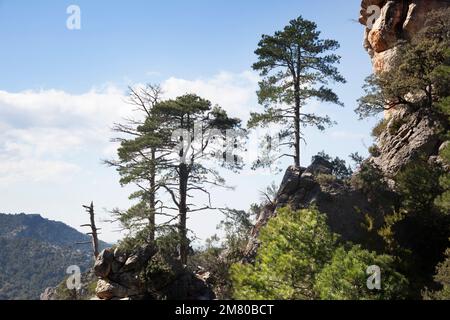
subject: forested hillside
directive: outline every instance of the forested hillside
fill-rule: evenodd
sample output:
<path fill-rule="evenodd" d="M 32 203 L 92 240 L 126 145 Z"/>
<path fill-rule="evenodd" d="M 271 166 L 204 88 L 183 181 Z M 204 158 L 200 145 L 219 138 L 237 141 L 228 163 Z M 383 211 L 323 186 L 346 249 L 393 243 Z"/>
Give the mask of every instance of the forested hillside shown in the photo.
<path fill-rule="evenodd" d="M 61 222 L 51 221 L 43 218 L 39 215 L 28 215 L 24 214 L 12 215 L 0 214 L 0 300 L 7 299 L 37 299 L 46 287 L 55 286 L 66 276 L 66 269 L 71 265 L 77 265 L 84 271 L 93 264 L 92 250 L 89 245 L 79 245 L 75 243 L 91 240 L 88 236 L 81 233 Z M 101 244 L 102 248 L 107 246 L 106 242 Z"/>

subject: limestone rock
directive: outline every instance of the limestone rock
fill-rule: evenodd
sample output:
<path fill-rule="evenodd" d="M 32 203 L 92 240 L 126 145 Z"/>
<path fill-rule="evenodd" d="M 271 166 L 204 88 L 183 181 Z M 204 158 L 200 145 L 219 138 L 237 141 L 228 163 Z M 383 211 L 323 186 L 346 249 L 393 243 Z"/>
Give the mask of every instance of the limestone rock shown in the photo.
<path fill-rule="evenodd" d="M 360 23 L 366 26 L 364 41 L 364 46 L 369 53 L 372 59 L 373 67 L 375 72 L 387 71 L 392 65 L 393 58 L 395 55 L 395 48 L 400 40 L 412 40 L 418 32 L 424 28 L 426 14 L 433 10 L 437 10 L 442 8 L 446 8 L 450 6 L 450 0 L 364 0 L 361 2 Z M 380 14 L 372 25 L 373 20 L 377 17 L 375 12 L 368 10 L 372 6 L 376 6 L 380 8 Z"/>
<path fill-rule="evenodd" d="M 122 269 L 122 271 L 129 271 L 136 270 L 140 269 L 143 265 L 147 263 L 147 261 L 155 255 L 157 251 L 156 247 L 152 245 L 146 245 L 139 248 L 139 250 L 134 254 L 129 256 L 126 261 Z"/>
<path fill-rule="evenodd" d="M 114 251 L 114 260 L 122 264 L 124 264 L 126 261 L 128 257 L 127 253 L 119 248 L 116 248 Z"/>
<path fill-rule="evenodd" d="M 423 155 L 429 158 L 438 155 L 440 147 L 442 143 L 438 130 L 442 125 L 439 120 L 432 118 L 426 111 L 417 111 L 412 113 L 405 109 L 402 109 L 395 113 L 390 119 L 386 130 L 380 135 L 377 143 L 379 152 L 378 157 L 372 157 L 370 161 L 377 165 L 387 177 L 392 177 L 405 165 L 418 156 Z"/>
<path fill-rule="evenodd" d="M 124 298 L 129 296 L 129 292 L 126 288 L 119 284 L 106 280 L 101 279 L 97 282 L 96 293 L 97 297 L 101 299 L 108 300 L 112 299 L 113 298 Z"/>
<path fill-rule="evenodd" d="M 208 281 L 208 273 L 195 274 L 191 272 L 176 259 L 166 256 L 159 252 L 156 246 L 148 244 L 142 246 L 131 252 L 126 253 L 117 248 L 113 251 L 109 250 L 102 253 L 98 260 L 99 269 L 102 271 L 110 269 L 108 272 L 96 272 L 102 277 L 97 283 L 96 294 L 99 299 L 104 300 L 122 300 L 126 299 L 137 300 L 159 299 L 182 300 L 210 300 L 216 298 Z"/>
<path fill-rule="evenodd" d="M 327 215 L 328 221 L 331 231 L 340 234 L 343 241 L 352 241 L 359 244 L 366 236 L 366 231 L 362 226 L 364 222 L 364 216 L 362 213 L 370 213 L 375 219 L 375 223 L 382 223 L 381 216 L 382 210 L 375 208 L 367 197 L 362 192 L 339 180 L 329 185 L 321 185 L 317 180 L 317 176 L 321 174 L 330 174 L 332 170 L 332 164 L 320 157 L 316 157 L 312 164 L 306 169 L 299 170 L 292 166 L 287 170 L 276 199 L 276 207 L 265 206 L 260 213 L 251 234 L 250 240 L 247 246 L 244 262 L 252 262 L 255 256 L 259 245 L 258 240 L 258 236 L 261 229 L 272 217 L 276 216 L 276 210 L 283 207 L 288 206 L 295 210 L 308 208 L 314 205 L 322 212 Z M 388 202 L 385 207 L 389 207 Z"/>
<path fill-rule="evenodd" d="M 104 249 L 98 256 L 95 262 L 94 267 L 94 271 L 95 275 L 101 278 L 106 278 L 110 272 L 114 256 L 113 252 L 109 249 Z"/>
<path fill-rule="evenodd" d="M 299 168 L 295 166 L 290 166 L 286 171 L 282 181 L 280 189 L 278 193 L 283 194 L 290 193 L 298 188 L 298 179 L 301 174 L 307 169 L 303 168 Z"/>
<path fill-rule="evenodd" d="M 56 300 L 55 293 L 56 295 L 56 289 L 51 287 L 47 288 L 46 288 L 44 292 L 40 294 L 40 300 Z"/>
<path fill-rule="evenodd" d="M 63 280 L 57 287 L 49 288 L 45 289 L 44 293 L 41 293 L 40 300 L 90 300 L 95 294 L 93 286 L 97 283 L 98 278 L 94 275 L 93 270 L 88 270 L 81 274 L 81 285 L 76 291 L 68 289 L 67 286 L 66 280 Z"/>

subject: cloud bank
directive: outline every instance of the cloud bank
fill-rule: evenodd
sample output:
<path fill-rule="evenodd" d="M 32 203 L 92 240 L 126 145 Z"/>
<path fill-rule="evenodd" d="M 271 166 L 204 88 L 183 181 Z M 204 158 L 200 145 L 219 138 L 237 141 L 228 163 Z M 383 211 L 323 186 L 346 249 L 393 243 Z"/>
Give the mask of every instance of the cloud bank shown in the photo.
<path fill-rule="evenodd" d="M 66 179 L 85 170 L 85 158 L 88 153 L 91 158 L 97 159 L 97 165 L 101 165 L 99 160 L 114 156 L 116 146 L 109 141 L 114 136 L 110 129 L 113 124 L 133 115 L 133 109 L 126 101 L 126 89 L 108 85 L 101 88 L 94 88 L 88 92 L 80 94 L 73 94 L 58 90 L 29 90 L 15 93 L 0 90 L 0 187 L 13 183 L 26 182 L 52 182 Z M 172 98 L 187 93 L 195 93 L 226 109 L 233 116 L 246 118 L 250 110 L 256 107 L 255 93 L 259 79 L 254 73 L 247 71 L 240 73 L 221 72 L 209 78 L 189 80 L 171 77 L 161 83 L 165 98 Z"/>

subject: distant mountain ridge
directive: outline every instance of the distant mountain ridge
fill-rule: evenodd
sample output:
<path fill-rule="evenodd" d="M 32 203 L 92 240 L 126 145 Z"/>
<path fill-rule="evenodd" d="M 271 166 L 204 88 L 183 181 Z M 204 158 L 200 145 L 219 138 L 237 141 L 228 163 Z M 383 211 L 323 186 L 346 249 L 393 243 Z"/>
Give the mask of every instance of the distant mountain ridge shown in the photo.
<path fill-rule="evenodd" d="M 90 245 L 78 245 L 77 242 L 89 241 L 90 237 L 61 222 L 46 219 L 38 214 L 0 214 L 0 300 L 19 299 L 39 299 L 39 295 L 47 287 L 54 286 L 62 281 L 66 275 L 66 268 L 72 265 L 78 265 L 84 271 L 93 265 L 92 249 Z M 100 242 L 100 249 L 110 246 L 107 242 Z"/>

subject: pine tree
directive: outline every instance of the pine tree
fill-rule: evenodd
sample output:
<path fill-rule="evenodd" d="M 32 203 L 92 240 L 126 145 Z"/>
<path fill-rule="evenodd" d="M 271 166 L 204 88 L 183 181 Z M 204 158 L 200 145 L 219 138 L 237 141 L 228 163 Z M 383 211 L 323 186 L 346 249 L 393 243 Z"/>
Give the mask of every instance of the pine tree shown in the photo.
<path fill-rule="evenodd" d="M 345 82 L 335 66 L 340 61 L 340 57 L 332 52 L 339 48 L 337 41 L 319 39 L 320 34 L 315 23 L 300 17 L 292 21 L 281 31 L 276 32 L 273 36 L 263 35 L 255 53 L 258 57 L 258 61 L 253 65 L 253 69 L 260 72 L 262 79 L 258 93 L 259 102 L 265 109 L 263 113 L 252 113 L 248 124 L 249 128 L 275 123 L 283 125 L 283 129 L 279 133 L 280 146 L 286 146 L 294 149 L 293 154 L 282 155 L 294 158 L 295 165 L 300 167 L 300 144 L 302 137 L 300 126 L 311 125 L 323 130 L 334 122 L 327 116 L 323 117 L 312 113 L 303 113 L 302 109 L 310 99 L 314 98 L 322 101 L 342 105 L 337 95 L 327 86 L 330 81 Z M 255 166 L 265 166 L 269 165 L 274 161 L 260 158 Z"/>
<path fill-rule="evenodd" d="M 120 142 L 120 146 L 117 151 L 118 159 L 105 161 L 109 165 L 116 168 L 121 177 L 120 182 L 122 186 L 133 184 L 138 190 L 130 195 L 131 200 L 138 199 L 137 203 L 124 212 L 116 208 L 113 212 L 125 229 L 138 234 L 146 241 L 153 241 L 157 230 L 156 221 L 157 211 L 162 209 L 163 203 L 156 197 L 159 190 L 158 173 L 163 165 L 161 154 L 164 150 L 162 148 L 165 135 L 157 126 L 156 116 L 153 110 L 155 106 L 160 100 L 162 92 L 159 85 L 150 85 L 140 88 L 130 88 L 128 103 L 135 108 L 139 119 L 125 119 L 123 124 L 115 124 L 113 130 L 122 136 L 114 140 Z"/>
<path fill-rule="evenodd" d="M 162 177 L 160 186 L 169 194 L 174 205 L 167 210 L 176 210 L 178 219 L 179 242 L 179 253 L 182 263 L 186 264 L 189 248 L 187 221 L 189 213 L 197 212 L 212 209 L 210 187 L 225 187 L 225 181 L 211 164 L 209 160 L 216 159 L 221 166 L 233 170 L 238 170 L 243 166 L 237 154 L 233 154 L 242 144 L 238 143 L 243 135 L 235 134 L 240 127 L 240 119 L 230 118 L 224 110 L 217 106 L 212 107 L 211 102 L 193 94 L 188 94 L 177 98 L 161 102 L 156 105 L 155 110 L 158 121 L 158 127 L 165 132 L 170 134 L 171 140 L 165 142 L 167 149 L 171 149 L 172 153 L 164 155 L 164 173 Z M 203 193 L 208 199 L 205 205 L 199 206 L 189 202 L 193 193 Z"/>

